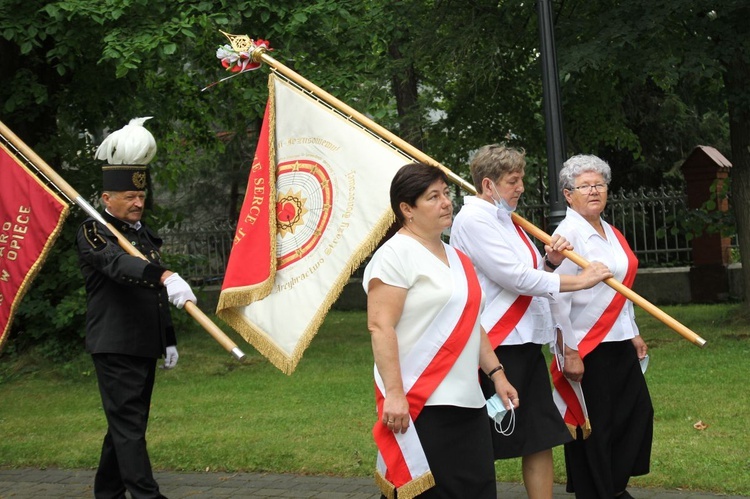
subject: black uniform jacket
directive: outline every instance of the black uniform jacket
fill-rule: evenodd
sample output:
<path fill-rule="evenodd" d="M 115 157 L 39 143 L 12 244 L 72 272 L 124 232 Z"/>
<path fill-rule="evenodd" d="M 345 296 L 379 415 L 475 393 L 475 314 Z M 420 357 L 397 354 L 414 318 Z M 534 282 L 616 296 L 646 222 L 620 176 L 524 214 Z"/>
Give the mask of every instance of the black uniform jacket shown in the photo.
<path fill-rule="evenodd" d="M 165 352 L 166 346 L 177 345 L 171 318 L 166 290 L 159 282 L 164 270 L 159 251 L 163 241 L 144 225 L 136 230 L 105 212 L 103 216 L 150 261 L 128 255 L 119 245 L 116 238 L 108 228 L 90 218 L 84 221 L 77 232 L 77 242 L 80 267 L 85 280 L 87 296 L 86 349 L 89 353 L 116 353 L 143 357 L 160 358 Z"/>

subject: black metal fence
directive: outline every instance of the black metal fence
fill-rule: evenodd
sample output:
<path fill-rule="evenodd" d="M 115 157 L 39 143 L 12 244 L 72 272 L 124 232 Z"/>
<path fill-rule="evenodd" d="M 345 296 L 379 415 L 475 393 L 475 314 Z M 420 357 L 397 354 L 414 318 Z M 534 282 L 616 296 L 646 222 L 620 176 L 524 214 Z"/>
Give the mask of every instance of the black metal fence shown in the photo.
<path fill-rule="evenodd" d="M 174 268 L 179 269 L 180 274 L 194 284 L 200 285 L 221 284 L 224 275 L 234 236 L 235 228 L 235 221 L 222 220 L 199 226 L 183 225 L 176 229 L 161 230 L 160 234 L 164 241 L 162 251 L 170 261 L 175 260 Z"/>

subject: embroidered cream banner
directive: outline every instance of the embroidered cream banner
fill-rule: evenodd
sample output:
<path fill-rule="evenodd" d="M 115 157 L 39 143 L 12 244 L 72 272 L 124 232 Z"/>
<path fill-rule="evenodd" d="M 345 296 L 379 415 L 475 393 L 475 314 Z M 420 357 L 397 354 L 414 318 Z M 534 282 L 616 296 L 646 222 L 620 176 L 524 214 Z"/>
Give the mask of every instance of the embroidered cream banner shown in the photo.
<path fill-rule="evenodd" d="M 374 249 L 394 220 L 389 203 L 390 182 L 398 169 L 413 160 L 278 76 L 269 77 L 269 99 L 259 142 L 254 159 L 217 310 L 219 315 L 277 367 L 289 375 L 293 372 L 310 342 L 353 272 Z"/>

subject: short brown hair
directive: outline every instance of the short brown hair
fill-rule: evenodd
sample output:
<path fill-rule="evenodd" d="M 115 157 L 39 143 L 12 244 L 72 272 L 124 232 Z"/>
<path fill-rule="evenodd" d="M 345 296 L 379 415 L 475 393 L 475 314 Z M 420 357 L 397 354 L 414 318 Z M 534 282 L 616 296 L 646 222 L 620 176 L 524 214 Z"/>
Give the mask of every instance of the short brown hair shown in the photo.
<path fill-rule="evenodd" d="M 518 149 L 498 144 L 492 144 L 481 147 L 476 153 L 470 163 L 470 170 L 475 189 L 480 195 L 482 192 L 482 179 L 489 178 L 494 181 L 509 173 L 523 172 L 526 164 L 525 159 L 525 152 L 522 148 Z"/>

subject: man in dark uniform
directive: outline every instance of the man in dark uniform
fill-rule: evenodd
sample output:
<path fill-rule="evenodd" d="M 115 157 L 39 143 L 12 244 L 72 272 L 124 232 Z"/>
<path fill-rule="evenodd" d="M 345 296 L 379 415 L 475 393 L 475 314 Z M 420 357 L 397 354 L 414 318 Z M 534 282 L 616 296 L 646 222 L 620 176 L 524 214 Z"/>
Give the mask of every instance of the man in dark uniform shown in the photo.
<path fill-rule="evenodd" d="M 175 367 L 178 357 L 175 334 L 170 315 L 169 302 L 182 308 L 186 301 L 197 301 L 189 285 L 178 275 L 163 267 L 159 250 L 162 240 L 140 221 L 144 206 L 147 174 L 145 165 L 113 164 L 111 155 L 109 165 L 103 168 L 103 192 L 101 197 L 105 210 L 103 217 L 149 260 L 128 255 L 119 245 L 115 236 L 107 227 L 91 218 L 83 222 L 77 234 L 79 260 L 87 291 L 86 349 L 92 356 L 108 428 L 104 438 L 98 470 L 95 477 L 94 494 L 97 499 L 112 498 L 124 499 L 126 488 L 134 499 L 163 498 L 152 472 L 145 439 L 157 359 L 165 355 L 164 369 Z"/>

